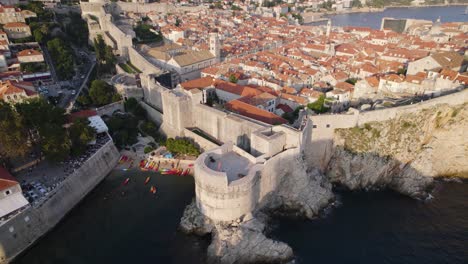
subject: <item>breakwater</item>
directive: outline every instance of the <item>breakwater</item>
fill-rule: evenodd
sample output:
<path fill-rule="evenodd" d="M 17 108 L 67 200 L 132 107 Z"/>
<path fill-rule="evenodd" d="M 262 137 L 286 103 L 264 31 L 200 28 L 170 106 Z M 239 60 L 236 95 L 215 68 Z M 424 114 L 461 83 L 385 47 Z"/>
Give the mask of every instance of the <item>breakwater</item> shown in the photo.
<path fill-rule="evenodd" d="M 44 202 L 34 206 L 29 207 L 16 216 L 0 226 L 0 264 L 8 263 L 50 230 L 79 202 L 110 172 L 117 163 L 120 155 L 111 139 L 94 154 L 77 170 L 63 181 Z"/>

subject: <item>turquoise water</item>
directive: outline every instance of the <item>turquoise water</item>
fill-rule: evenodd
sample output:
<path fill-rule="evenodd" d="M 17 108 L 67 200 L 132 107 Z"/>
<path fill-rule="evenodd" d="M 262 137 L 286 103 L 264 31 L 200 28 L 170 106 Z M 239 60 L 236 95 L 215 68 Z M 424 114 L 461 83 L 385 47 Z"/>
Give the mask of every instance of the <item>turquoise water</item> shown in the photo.
<path fill-rule="evenodd" d="M 465 6 L 450 6 L 446 7 L 432 7 L 410 8 L 389 8 L 382 12 L 368 13 L 363 13 L 343 14 L 330 16 L 333 26 L 350 26 L 371 27 L 376 29 L 380 29 L 381 23 L 383 17 L 406 18 L 422 19 L 434 21 L 440 17 L 442 22 L 464 22 L 468 21 L 468 15 L 464 15 Z"/>

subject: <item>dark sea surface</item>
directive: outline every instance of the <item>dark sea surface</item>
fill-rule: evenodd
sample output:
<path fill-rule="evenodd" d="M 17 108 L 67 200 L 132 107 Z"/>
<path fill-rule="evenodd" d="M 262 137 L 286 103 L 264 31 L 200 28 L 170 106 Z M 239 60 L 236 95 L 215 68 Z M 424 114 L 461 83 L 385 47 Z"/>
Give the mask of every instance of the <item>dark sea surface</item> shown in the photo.
<path fill-rule="evenodd" d="M 390 191 L 374 192 L 339 192 L 340 205 L 316 220 L 278 218 L 272 222 L 271 237 L 288 243 L 293 249 L 297 258 L 295 263 L 417 263 L 432 264 L 445 263 L 454 264 L 468 263 L 468 183 L 440 183 L 435 186 L 434 199 L 427 202 L 415 200 Z M 206 250 L 210 240 L 186 235 L 178 231 L 178 224 L 184 208 L 194 196 L 194 178 L 152 174 L 150 185 L 143 185 L 144 178 L 151 173 L 135 172 L 124 173 L 119 171 L 111 174 L 64 219 L 60 224 L 14 262 L 18 264 L 111 263 L 206 263 Z M 152 183 L 159 189 L 155 197 L 148 192 Z M 121 186 L 126 177 L 132 178 L 127 186 Z"/>
<path fill-rule="evenodd" d="M 178 231 L 178 225 L 186 205 L 190 203 L 194 195 L 194 179 L 189 176 L 160 175 L 152 172 L 130 172 L 114 171 L 83 200 L 62 222 L 35 245 L 13 263 L 32 264 L 66 264 L 70 263 L 83 264 L 126 263 L 205 263 L 206 250 L 209 241 L 192 236 L 188 236 Z M 152 184 L 157 188 L 156 196 L 148 192 Z M 148 184 L 143 185 L 147 175 L 151 175 L 151 180 Z M 127 186 L 121 185 L 127 177 L 131 178 Z"/>
<path fill-rule="evenodd" d="M 464 264 L 468 263 L 468 183 L 437 183 L 433 194 L 435 198 L 428 201 L 418 201 L 391 191 L 371 192 L 347 192 L 339 194 L 339 206 L 333 209 L 325 216 L 311 221 L 286 218 L 275 219 L 273 223 L 274 230 L 270 236 L 287 243 L 292 247 L 297 258 L 295 263 L 376 263 L 395 264 L 399 263 L 412 264 Z"/>
<path fill-rule="evenodd" d="M 409 18 L 429 20 L 435 21 L 440 17 L 442 22 L 464 22 L 468 21 L 468 15 L 464 14 L 466 6 L 448 6 L 446 7 L 429 7 L 407 8 L 389 8 L 382 12 L 366 13 L 361 13 L 343 14 L 330 16 L 333 26 L 348 26 L 371 27 L 375 29 L 380 29 L 381 23 L 383 17 L 404 18 Z"/>

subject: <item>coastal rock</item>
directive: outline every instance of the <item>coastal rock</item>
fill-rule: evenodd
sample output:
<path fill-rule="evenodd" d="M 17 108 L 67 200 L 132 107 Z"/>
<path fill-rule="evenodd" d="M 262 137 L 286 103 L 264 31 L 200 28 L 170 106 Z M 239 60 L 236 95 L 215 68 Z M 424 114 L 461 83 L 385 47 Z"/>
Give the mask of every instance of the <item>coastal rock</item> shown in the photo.
<path fill-rule="evenodd" d="M 263 233 L 265 226 L 262 222 L 255 218 L 245 222 L 238 226 L 233 226 L 229 224 L 217 224 L 212 235 L 212 242 L 208 249 L 208 256 L 211 263 L 220 263 L 224 264 L 241 263 L 285 263 L 293 257 L 293 251 L 287 244 L 267 238 Z"/>
<path fill-rule="evenodd" d="M 195 234 L 201 236 L 211 233 L 214 227 L 212 221 L 201 213 L 197 207 L 194 199 L 185 209 L 182 217 L 180 223 L 180 227 L 183 232 L 191 234 Z"/>
<path fill-rule="evenodd" d="M 327 174 L 332 182 L 341 184 L 351 189 L 360 189 L 378 187 L 388 187 L 401 193 L 415 197 L 425 196 L 427 187 L 431 185 L 434 177 L 447 176 L 468 177 L 468 140 L 466 133 L 468 126 L 468 104 L 458 106 L 438 105 L 432 108 L 400 116 L 394 119 L 382 122 L 371 122 L 358 127 L 335 130 L 333 155 L 328 165 Z"/>
<path fill-rule="evenodd" d="M 432 182 L 432 178 L 424 176 L 409 166 L 405 166 L 399 162 L 395 160 L 384 158 L 371 154 L 360 154 L 356 155 L 341 148 L 337 148 L 331 161 L 330 162 L 327 174 L 332 182 L 341 184 L 352 190 L 387 187 L 404 194 L 414 197 L 426 196 L 426 189 Z"/>
<path fill-rule="evenodd" d="M 301 215 L 311 219 L 318 214 L 321 209 L 327 206 L 334 197 L 332 190 L 332 186 L 328 179 L 317 169 L 313 169 L 308 172 L 303 159 L 300 157 L 291 161 L 290 172 L 283 176 L 277 190 L 268 196 L 260 207 L 260 209 L 275 210 L 279 209 L 279 210 Z"/>

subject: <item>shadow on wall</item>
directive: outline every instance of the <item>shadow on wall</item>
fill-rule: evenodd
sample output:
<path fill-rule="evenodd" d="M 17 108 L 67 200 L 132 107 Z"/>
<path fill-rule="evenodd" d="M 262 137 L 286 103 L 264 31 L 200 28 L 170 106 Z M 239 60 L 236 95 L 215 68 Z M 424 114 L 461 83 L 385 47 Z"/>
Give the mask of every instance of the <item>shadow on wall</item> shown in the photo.
<path fill-rule="evenodd" d="M 248 135 L 244 134 L 237 136 L 237 138 L 236 145 L 241 148 L 247 152 L 250 152 L 250 139 Z"/>
<path fill-rule="evenodd" d="M 428 194 L 428 188 L 432 186 L 433 180 L 431 176 L 425 175 L 420 171 L 416 169 L 409 163 L 403 163 L 391 157 L 384 157 L 372 152 L 364 153 L 353 153 L 341 147 L 336 147 L 327 166 L 326 174 L 332 183 L 340 185 L 352 190 L 373 189 L 388 188 L 403 194 L 416 198 L 425 198 Z"/>

